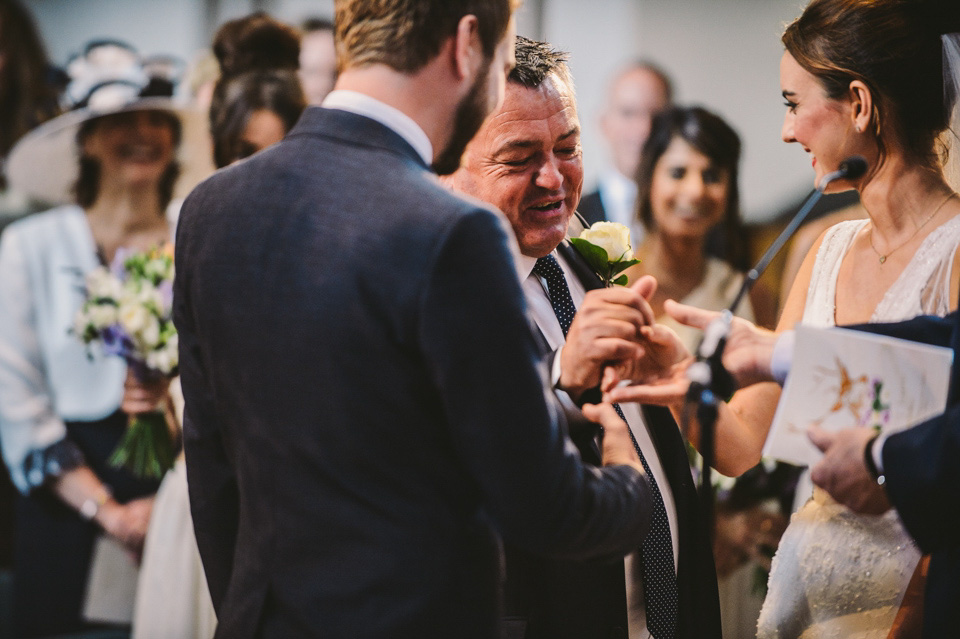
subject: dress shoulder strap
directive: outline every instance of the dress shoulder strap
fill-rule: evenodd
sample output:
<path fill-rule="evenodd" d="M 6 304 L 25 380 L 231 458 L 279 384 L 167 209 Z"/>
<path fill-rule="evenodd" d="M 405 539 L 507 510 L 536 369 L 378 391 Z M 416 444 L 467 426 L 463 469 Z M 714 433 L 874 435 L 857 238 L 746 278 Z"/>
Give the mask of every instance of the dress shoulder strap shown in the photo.
<path fill-rule="evenodd" d="M 817 254 L 807 293 L 802 323 L 814 326 L 835 326 L 835 313 L 836 285 L 841 263 L 858 232 L 864 227 L 868 219 L 843 221 L 829 228 L 826 233 Z"/>

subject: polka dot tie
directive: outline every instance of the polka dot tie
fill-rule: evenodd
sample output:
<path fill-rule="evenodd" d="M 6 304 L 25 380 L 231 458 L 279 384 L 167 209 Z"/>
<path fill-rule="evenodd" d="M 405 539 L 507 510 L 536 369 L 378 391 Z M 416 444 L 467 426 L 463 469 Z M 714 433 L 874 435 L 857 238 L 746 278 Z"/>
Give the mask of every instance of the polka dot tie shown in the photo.
<path fill-rule="evenodd" d="M 676 633 L 678 602 L 678 594 L 670 528 L 665 507 L 659 487 L 632 432 L 627 429 L 650 484 L 654 501 L 651 528 L 642 545 L 640 556 L 644 586 L 644 595 L 647 626 L 654 639 L 674 639 Z M 569 330 L 576 312 L 564 274 L 556 259 L 551 254 L 538 259 L 532 272 L 546 281 L 550 300 L 565 337 Z M 622 410 L 615 403 L 614 408 L 619 416 L 626 421 Z"/>

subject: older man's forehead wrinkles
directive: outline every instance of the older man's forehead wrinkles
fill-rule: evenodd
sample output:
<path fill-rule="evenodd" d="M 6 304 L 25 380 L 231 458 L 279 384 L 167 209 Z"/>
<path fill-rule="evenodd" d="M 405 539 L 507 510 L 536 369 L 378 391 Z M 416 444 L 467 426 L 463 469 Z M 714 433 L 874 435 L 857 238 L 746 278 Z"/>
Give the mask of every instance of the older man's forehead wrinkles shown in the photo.
<path fill-rule="evenodd" d="M 571 137 L 576 136 L 580 134 L 580 128 L 579 124 L 574 124 L 569 130 L 558 138 L 558 141 L 564 141 Z"/>
<path fill-rule="evenodd" d="M 500 145 L 496 149 L 493 155 L 496 156 L 514 151 L 521 151 L 539 148 L 541 144 L 539 141 L 531 139 L 511 139 Z"/>

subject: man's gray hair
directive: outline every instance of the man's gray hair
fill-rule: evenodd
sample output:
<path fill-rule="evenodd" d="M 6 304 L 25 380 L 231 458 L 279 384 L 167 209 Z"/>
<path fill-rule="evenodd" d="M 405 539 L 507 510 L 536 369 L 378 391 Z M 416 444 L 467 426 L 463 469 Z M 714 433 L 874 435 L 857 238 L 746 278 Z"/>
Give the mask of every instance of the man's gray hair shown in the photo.
<path fill-rule="evenodd" d="M 516 39 L 515 51 L 516 65 L 508 77 L 508 81 L 514 82 L 528 88 L 538 88 L 551 73 L 567 85 L 572 94 L 574 88 L 572 76 L 567 65 L 569 54 L 555 49 L 548 43 L 534 40 L 518 35 Z"/>

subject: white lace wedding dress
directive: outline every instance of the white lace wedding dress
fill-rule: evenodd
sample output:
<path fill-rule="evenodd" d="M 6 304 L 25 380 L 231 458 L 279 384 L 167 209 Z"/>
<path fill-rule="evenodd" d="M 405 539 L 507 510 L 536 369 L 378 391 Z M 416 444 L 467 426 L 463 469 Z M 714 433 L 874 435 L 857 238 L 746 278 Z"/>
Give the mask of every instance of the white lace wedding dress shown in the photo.
<path fill-rule="evenodd" d="M 833 500 L 823 490 L 815 489 L 813 497 L 793 516 L 773 561 L 768 592 L 758 623 L 758 639 L 886 639 L 920 555 L 893 509 L 880 516 L 858 515 Z M 928 235 L 899 279 L 890 287 L 871 317 L 871 322 L 897 321 L 923 314 L 946 315 L 950 304 L 950 278 L 954 254 L 960 241 L 960 217 L 955 217 Z M 814 326 L 834 326 L 836 285 L 841 262 L 856 235 L 868 220 L 842 222 L 828 231 L 816 258 L 802 322 Z"/>

